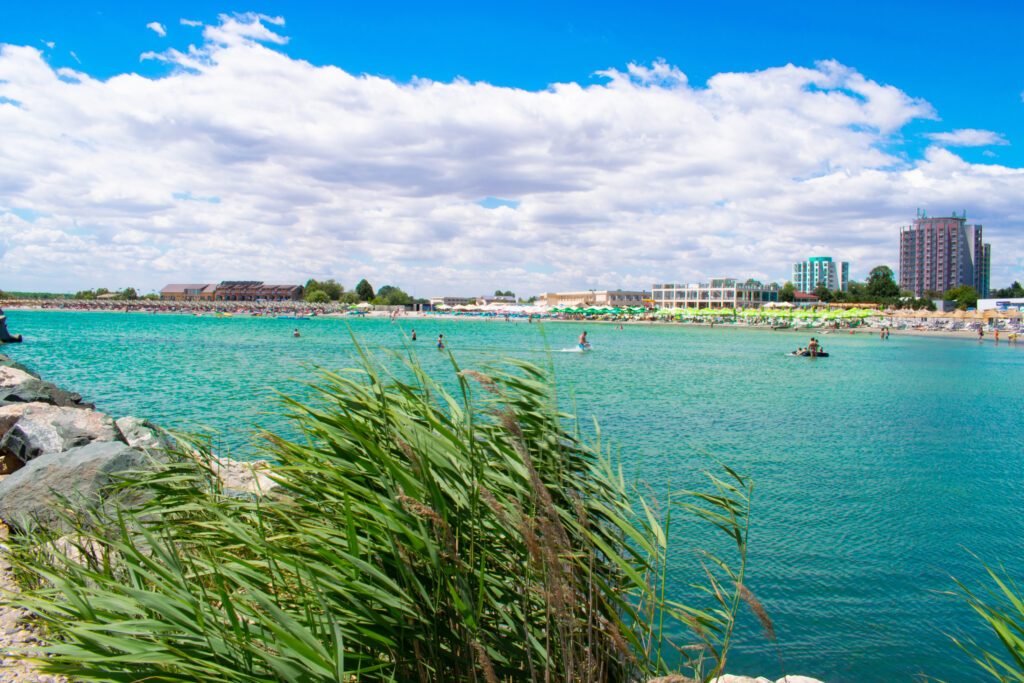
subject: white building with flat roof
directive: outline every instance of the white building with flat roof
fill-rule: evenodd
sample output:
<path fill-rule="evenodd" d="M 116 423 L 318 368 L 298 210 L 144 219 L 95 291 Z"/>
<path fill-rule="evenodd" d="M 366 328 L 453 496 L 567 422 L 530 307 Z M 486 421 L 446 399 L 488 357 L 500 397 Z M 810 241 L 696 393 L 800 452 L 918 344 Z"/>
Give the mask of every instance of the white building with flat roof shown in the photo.
<path fill-rule="evenodd" d="M 779 288 L 777 284 L 763 284 L 755 280 L 742 281 L 732 278 L 716 278 L 707 283 L 679 284 L 652 284 L 652 297 L 656 307 L 667 309 L 700 308 L 758 308 L 766 303 L 778 301 Z"/>
<path fill-rule="evenodd" d="M 1013 298 L 1008 297 L 1002 298 L 979 299 L 977 303 L 977 310 L 981 311 L 992 310 L 1015 310 L 1024 311 L 1024 298 Z"/>

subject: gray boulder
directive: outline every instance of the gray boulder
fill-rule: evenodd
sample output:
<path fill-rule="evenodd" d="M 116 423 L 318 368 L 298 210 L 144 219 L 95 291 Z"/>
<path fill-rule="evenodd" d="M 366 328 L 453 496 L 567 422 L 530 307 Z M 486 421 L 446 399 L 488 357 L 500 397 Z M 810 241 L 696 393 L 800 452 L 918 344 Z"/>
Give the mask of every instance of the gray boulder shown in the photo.
<path fill-rule="evenodd" d="M 173 448 L 173 439 L 163 430 L 146 419 L 128 416 L 116 420 L 116 426 L 128 445 L 148 452 L 157 453 Z"/>
<path fill-rule="evenodd" d="M 82 398 L 80 394 L 63 390 L 51 383 L 32 378 L 14 387 L 0 387 L 0 404 L 41 402 L 63 407 L 72 407 L 95 408 L 94 404 L 82 402 Z"/>
<path fill-rule="evenodd" d="M 260 460 L 246 462 L 236 461 L 226 458 L 213 458 L 210 464 L 214 472 L 219 478 L 226 494 L 237 497 L 261 497 L 275 492 L 281 486 L 271 478 L 272 471 L 270 461 Z"/>
<path fill-rule="evenodd" d="M 13 404 L 5 406 L 0 406 L 0 441 L 4 437 L 9 430 L 32 404 Z M 4 475 L 9 474 L 22 466 L 22 462 L 12 454 L 4 454 L 0 453 L 0 475 Z"/>
<path fill-rule="evenodd" d="M 3 354 L 0 354 L 0 366 L 11 367 L 21 370 L 34 377 L 39 379 L 39 376 L 27 367 L 15 361 L 11 358 Z"/>
<path fill-rule="evenodd" d="M 32 379 L 38 379 L 28 371 L 11 365 L 0 366 L 0 388 L 12 388 Z"/>
<path fill-rule="evenodd" d="M 51 452 L 36 458 L 13 474 L 0 481 L 0 518 L 10 527 L 24 531 L 39 527 L 66 531 L 58 512 L 68 506 L 76 510 L 94 509 L 111 501 L 110 488 L 118 474 L 123 474 L 129 471 L 146 469 L 152 461 L 145 453 L 119 442 L 95 442 L 60 453 Z"/>
<path fill-rule="evenodd" d="M 0 456 L 13 456 L 24 464 L 45 453 L 58 453 L 96 441 L 124 441 L 111 416 L 88 409 L 61 407 L 34 402 L 24 408 L 0 439 Z M 9 405 L 0 408 L 3 413 L 10 413 L 7 419 L 17 414 L 18 407 Z"/>
<path fill-rule="evenodd" d="M 12 362 L 11 366 L 0 364 L 0 404 L 41 402 L 59 406 L 74 406 L 93 407 L 82 403 L 82 398 L 79 394 L 65 391 L 51 383 L 43 381 L 25 368 Z"/>

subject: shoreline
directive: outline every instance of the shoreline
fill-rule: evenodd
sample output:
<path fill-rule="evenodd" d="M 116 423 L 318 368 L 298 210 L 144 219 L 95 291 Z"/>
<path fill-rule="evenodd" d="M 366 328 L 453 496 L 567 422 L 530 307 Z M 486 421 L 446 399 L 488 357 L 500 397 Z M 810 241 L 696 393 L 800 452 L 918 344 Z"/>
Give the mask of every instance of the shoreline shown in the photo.
<path fill-rule="evenodd" d="M 277 313 L 294 312 L 280 309 L 267 309 L 271 314 L 255 314 L 251 312 L 218 311 L 212 309 L 178 310 L 136 308 L 128 310 L 121 308 L 78 307 L 72 308 L 37 306 L 11 306 L 9 302 L 4 302 L 5 310 L 23 312 L 108 313 L 250 319 L 287 320 L 291 322 L 325 319 L 338 320 L 368 318 L 389 318 L 392 314 L 386 311 L 369 311 L 356 315 L 345 312 L 320 312 L 300 318 L 289 316 L 277 317 Z M 581 319 L 554 317 L 534 318 L 535 324 L 555 323 L 559 324 L 618 325 L 625 327 L 647 326 L 767 331 L 785 333 L 805 333 L 813 335 L 878 335 L 882 326 L 866 325 L 855 328 L 789 327 L 776 329 L 771 326 L 728 323 L 685 322 L 660 319 Z M 932 330 L 920 328 L 901 328 L 886 325 L 895 336 L 972 341 L 981 344 L 997 344 L 992 331 L 986 331 L 984 338 L 979 341 L 976 330 Z M 396 320 L 412 322 L 435 320 L 498 323 L 505 323 L 502 315 L 481 316 L 431 312 L 406 312 L 397 315 Z M 529 324 L 526 318 L 513 317 L 508 323 Z M 1013 346 L 1008 339 L 1009 333 L 1004 333 L 998 343 Z"/>

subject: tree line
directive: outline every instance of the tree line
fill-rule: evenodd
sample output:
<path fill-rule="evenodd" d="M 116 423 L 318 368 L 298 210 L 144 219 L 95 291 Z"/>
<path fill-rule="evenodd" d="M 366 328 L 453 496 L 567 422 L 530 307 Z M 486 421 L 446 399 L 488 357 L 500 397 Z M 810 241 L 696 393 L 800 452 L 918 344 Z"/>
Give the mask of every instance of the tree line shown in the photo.
<path fill-rule="evenodd" d="M 159 295 L 153 293 L 140 296 L 134 287 L 128 287 L 121 290 L 111 290 L 101 287 L 96 289 L 82 290 L 75 293 L 72 298 L 79 300 L 93 300 L 103 297 L 118 300 L 159 300 Z"/>
<path fill-rule="evenodd" d="M 965 285 L 952 288 L 944 292 L 926 290 L 920 299 L 911 292 L 899 288 L 892 269 L 888 266 L 880 265 L 872 269 L 866 282 L 850 281 L 847 291 L 839 290 L 831 290 L 822 282 L 811 293 L 824 303 L 843 302 L 876 303 L 882 305 L 891 305 L 906 308 L 935 310 L 934 300 L 938 299 L 956 302 L 958 309 L 976 308 L 979 297 L 978 291 L 973 286 Z M 1001 298 L 1024 297 L 1024 288 L 1016 280 L 1009 288 L 992 290 L 991 296 Z M 792 282 L 786 282 L 780 290 L 779 300 L 792 302 L 795 298 L 796 289 Z"/>
<path fill-rule="evenodd" d="M 375 305 L 394 306 L 403 306 L 426 302 L 422 299 L 416 299 L 399 287 L 391 285 L 385 285 L 375 291 L 372 285 L 365 278 L 360 280 L 352 290 L 348 290 L 334 279 L 320 281 L 311 278 L 306 283 L 304 289 L 304 299 L 311 303 L 325 303 L 336 302 L 350 304 L 355 304 L 365 302 Z"/>

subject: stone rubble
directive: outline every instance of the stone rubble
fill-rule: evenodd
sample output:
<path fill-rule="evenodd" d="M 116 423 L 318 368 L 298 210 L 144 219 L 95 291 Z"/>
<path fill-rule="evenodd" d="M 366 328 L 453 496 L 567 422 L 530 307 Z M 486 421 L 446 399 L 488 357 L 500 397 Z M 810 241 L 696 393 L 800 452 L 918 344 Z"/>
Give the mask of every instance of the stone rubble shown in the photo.
<path fill-rule="evenodd" d="M 17 652 L 27 650 L 35 646 L 39 641 L 32 627 L 27 621 L 25 612 L 7 605 L 4 596 L 17 590 L 8 562 L 4 559 L 3 550 L 7 539 L 8 531 L 7 526 L 0 522 L 0 683 L 63 683 L 66 679 L 40 673 L 35 663 L 18 656 Z"/>
<path fill-rule="evenodd" d="M 66 679 L 42 674 L 35 663 L 16 654 L 39 643 L 38 635 L 22 611 L 9 606 L 3 596 L 18 591 L 4 554 L 10 528 L 35 524 L 60 525 L 53 509 L 63 497 L 83 505 L 106 504 L 105 488 L 119 472 L 139 469 L 159 460 L 174 441 L 162 430 L 146 420 L 127 416 L 116 420 L 82 401 L 81 396 L 46 382 L 27 368 L 0 353 L 0 683 L 27 682 L 61 682 Z M 212 464 L 228 494 L 250 496 L 265 495 L 278 485 L 269 478 L 269 462 L 240 462 L 218 457 Z"/>

